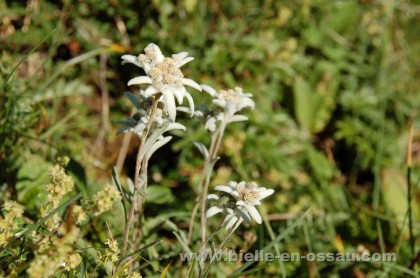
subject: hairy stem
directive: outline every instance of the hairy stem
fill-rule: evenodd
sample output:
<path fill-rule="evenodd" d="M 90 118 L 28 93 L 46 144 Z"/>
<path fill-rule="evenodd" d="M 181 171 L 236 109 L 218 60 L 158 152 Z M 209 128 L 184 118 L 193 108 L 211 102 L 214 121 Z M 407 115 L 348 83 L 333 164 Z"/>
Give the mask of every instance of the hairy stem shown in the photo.
<path fill-rule="evenodd" d="M 135 173 L 134 185 L 136 190 L 132 198 L 132 203 L 130 211 L 127 217 L 127 219 L 124 236 L 122 252 L 122 258 L 126 254 L 130 229 L 133 219 L 133 217 L 136 213 L 136 220 L 141 219 L 142 215 L 142 208 L 146 198 L 141 198 L 142 188 L 144 193 L 147 186 L 147 179 L 146 177 L 141 189 L 139 180 L 141 172 L 147 175 L 147 163 L 143 163 L 142 155 L 141 155 L 143 147 L 149 134 L 150 130 L 152 127 L 158 104 L 158 100 L 161 94 L 155 96 L 146 129 L 141 139 L 138 150 L 136 162 Z M 133 240 L 139 241 L 139 237 L 134 237 L 135 231 L 133 235 Z M 132 247 L 136 246 L 133 241 Z M 134 227 L 141 228 L 137 226 L 139 225 L 134 225 Z"/>
<path fill-rule="evenodd" d="M 213 167 L 211 162 L 216 158 L 226 126 L 225 122 L 222 122 L 220 128 L 219 126 L 218 132 L 215 132 L 212 137 L 212 143 L 210 149 L 209 156 L 206 162 L 203 174 L 204 180 L 205 181 L 203 190 L 201 198 L 201 241 L 204 246 L 206 239 L 206 200 L 210 183 L 211 171 L 209 171 L 208 167 Z M 200 184 L 201 189 L 202 184 Z"/>

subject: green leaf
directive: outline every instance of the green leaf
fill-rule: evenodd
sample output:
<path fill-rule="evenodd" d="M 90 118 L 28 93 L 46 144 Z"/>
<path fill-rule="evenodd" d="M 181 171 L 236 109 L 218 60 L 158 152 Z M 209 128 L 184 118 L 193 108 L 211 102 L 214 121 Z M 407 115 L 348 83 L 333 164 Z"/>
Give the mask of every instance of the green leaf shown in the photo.
<path fill-rule="evenodd" d="M 175 198 L 172 193 L 169 187 L 165 186 L 156 185 L 152 185 L 147 187 L 146 191 L 147 197 L 147 202 L 153 203 L 156 204 L 165 204 L 174 202 Z"/>
<path fill-rule="evenodd" d="M 138 96 L 135 95 L 129 92 L 126 92 L 125 94 L 126 96 L 137 109 L 140 109 L 142 106 L 141 101 L 139 99 L 140 95 Z"/>
<path fill-rule="evenodd" d="M 308 159 L 311 166 L 316 177 L 317 178 L 321 180 L 330 180 L 334 175 L 334 167 L 333 165 L 322 152 L 318 151 L 312 147 L 308 147 L 307 150 Z"/>
<path fill-rule="evenodd" d="M 333 29 L 336 32 L 341 35 L 346 35 L 350 33 L 357 34 L 356 30 L 355 30 L 354 26 L 357 26 L 359 18 L 359 14 L 358 12 L 359 8 L 357 3 L 353 1 L 338 1 L 330 4 L 333 8 L 331 12 L 329 17 L 325 17 L 325 19 L 322 25 L 324 27 Z"/>
<path fill-rule="evenodd" d="M 16 190 L 17 188 L 18 202 L 26 204 L 27 210 L 33 210 L 38 208 L 44 201 L 47 193 L 45 187 L 50 181 L 49 174 L 49 169 L 52 165 L 44 160 L 38 157 L 33 157 L 30 159 L 28 159 L 26 163 L 22 165 L 18 172 L 17 177 Z"/>
<path fill-rule="evenodd" d="M 330 119 L 331 115 L 335 106 L 333 97 L 332 96 L 333 92 L 331 92 L 327 89 L 321 94 L 311 87 L 302 77 L 297 77 L 295 81 L 293 89 L 294 93 L 294 104 L 295 116 L 300 126 L 305 130 L 315 133 L 322 131 Z"/>
<path fill-rule="evenodd" d="M 407 196 L 407 188 L 406 179 L 404 175 L 397 169 L 387 168 L 382 171 L 383 182 L 382 183 L 382 193 L 384 197 L 385 205 L 391 210 L 393 214 L 397 219 L 397 223 L 400 227 L 406 214 L 408 209 Z M 411 206 L 412 206 L 413 218 L 417 220 L 420 216 L 420 207 L 419 203 L 417 199 L 413 198 Z M 407 232 L 409 230 L 404 230 Z"/>
<path fill-rule="evenodd" d="M 208 151 L 205 145 L 200 142 L 193 142 L 193 143 L 197 148 L 203 156 L 205 160 L 206 159 L 207 159 L 209 155 Z"/>
<path fill-rule="evenodd" d="M 320 106 L 322 102 L 322 98 L 312 90 L 307 82 L 303 78 L 299 77 L 295 79 L 293 91 L 294 91 L 294 104 L 295 116 L 300 126 L 304 129 L 310 131 L 314 128 L 317 111 Z"/>

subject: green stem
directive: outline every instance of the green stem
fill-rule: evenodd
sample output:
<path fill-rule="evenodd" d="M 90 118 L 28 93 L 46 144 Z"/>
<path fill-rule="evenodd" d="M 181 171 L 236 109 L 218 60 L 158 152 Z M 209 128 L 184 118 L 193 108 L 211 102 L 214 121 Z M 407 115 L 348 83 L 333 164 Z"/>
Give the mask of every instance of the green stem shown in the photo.
<path fill-rule="evenodd" d="M 412 210 L 411 206 L 412 194 L 411 174 L 411 165 L 409 165 L 407 169 L 407 177 L 406 175 L 407 181 L 407 196 L 408 214 L 409 234 L 410 249 L 411 251 L 412 258 L 414 258 L 415 254 L 415 242 L 413 232 Z"/>

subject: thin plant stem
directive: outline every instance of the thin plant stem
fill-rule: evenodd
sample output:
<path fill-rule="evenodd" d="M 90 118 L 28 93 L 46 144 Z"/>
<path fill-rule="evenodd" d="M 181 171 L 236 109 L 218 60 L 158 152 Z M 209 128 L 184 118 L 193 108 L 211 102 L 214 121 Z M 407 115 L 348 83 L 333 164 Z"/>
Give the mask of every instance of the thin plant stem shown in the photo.
<path fill-rule="evenodd" d="M 217 155 L 218 150 L 219 150 L 223 135 L 225 130 L 226 125 L 227 124 L 223 123 L 221 125 L 219 134 L 216 145 L 214 150 L 212 159 L 215 159 Z"/>
<path fill-rule="evenodd" d="M 149 121 L 148 121 L 146 130 L 141 139 L 139 146 L 136 160 L 135 175 L 134 184 L 137 192 L 140 196 L 139 180 L 140 176 L 140 172 L 142 165 L 142 159 L 141 152 L 153 123 L 155 114 L 157 109 L 158 101 L 160 94 L 157 94 L 154 99 L 152 109 L 151 109 Z M 122 257 L 127 251 L 128 240 L 131 224 L 134 215 L 136 211 L 141 212 L 139 201 L 140 198 L 134 194 L 132 200 L 132 204 L 127 220 L 124 235 L 123 245 L 122 252 Z M 137 215 L 137 219 L 142 217 L 141 215 Z M 146 171 L 147 174 L 147 170 L 142 171 L 142 172 Z"/>
<path fill-rule="evenodd" d="M 125 133 L 121 147 L 119 153 L 116 165 L 116 167 L 118 171 L 118 173 L 121 173 L 127 155 L 130 142 L 131 142 L 132 134 L 130 131 L 129 133 Z"/>
<path fill-rule="evenodd" d="M 101 93 L 101 127 L 97 137 L 93 148 L 95 151 L 96 155 L 102 155 L 104 148 L 105 140 L 104 142 L 105 137 L 108 132 L 109 128 L 109 93 L 106 82 L 107 62 L 107 57 L 104 52 L 99 55 L 100 59 L 100 72 L 99 85 Z"/>
<path fill-rule="evenodd" d="M 411 173 L 411 164 L 407 169 L 407 191 L 408 189 L 407 195 L 408 215 L 409 235 L 410 248 L 412 257 L 414 258 L 415 254 L 415 244 L 413 232 L 413 228 L 412 211 L 411 205 L 412 195 Z"/>
<path fill-rule="evenodd" d="M 125 229 L 123 242 L 122 251 L 122 256 L 123 258 L 125 254 L 127 249 L 128 239 L 129 231 L 134 213 L 135 208 L 134 204 L 132 204 L 129 214 L 128 213 Z"/>
<path fill-rule="evenodd" d="M 129 214 L 128 213 L 126 224 L 124 235 L 122 251 L 121 253 L 123 258 L 125 254 L 127 249 L 127 248 L 129 233 L 133 216 L 135 211 L 137 202 L 135 200 L 137 195 L 133 195 L 132 198 L 132 203 Z M 138 183 L 138 171 L 140 170 L 139 165 L 141 158 L 140 153 L 141 155 L 141 151 L 143 144 L 143 140 L 142 140 L 139 145 L 136 162 L 135 187 Z"/>
<path fill-rule="evenodd" d="M 406 159 L 407 171 L 406 175 L 407 189 L 407 203 L 408 217 L 409 239 L 411 254 L 412 258 L 416 257 L 415 256 L 415 242 L 413 234 L 412 208 L 411 206 L 412 194 L 411 172 L 412 156 L 413 129 L 413 121 L 411 120 L 410 122 L 408 135 L 408 139 L 406 153 Z"/>
<path fill-rule="evenodd" d="M 203 175 L 205 178 L 204 180 L 205 182 L 201 198 L 201 241 L 203 245 L 206 241 L 206 199 L 210 182 L 211 170 L 209 172 L 207 168 L 211 166 L 211 161 L 217 157 L 217 153 L 220 147 L 221 142 L 226 125 L 223 121 L 218 130 L 212 137 L 212 144 L 210 148 L 209 156 L 206 162 Z"/>
<path fill-rule="evenodd" d="M 197 213 L 200 206 L 200 203 L 196 203 L 196 204 L 193 209 L 191 216 L 190 222 L 189 223 L 189 227 L 187 239 L 187 243 L 188 245 L 191 241 L 193 232 L 193 227 L 195 218 Z"/>
<path fill-rule="evenodd" d="M 206 173 L 211 161 L 211 155 L 209 154 L 205 161 L 199 183 L 198 184 L 196 201 L 198 205 L 200 203 L 200 199 L 202 192 L 203 188 L 203 184 L 205 180 Z M 189 224 L 189 226 L 188 239 L 191 240 L 193 232 L 193 225 L 195 217 L 197 212 L 194 213 L 194 210 L 191 216 L 190 226 Z M 214 147 L 216 140 L 216 133 L 214 133 L 211 138 L 210 149 L 211 152 L 214 148 Z M 205 238 L 205 233 L 204 236 Z"/>
<path fill-rule="evenodd" d="M 158 103 L 158 99 L 160 98 L 160 94 L 159 94 L 155 96 L 153 103 L 152 109 L 151 109 L 149 121 L 148 120 L 146 131 L 142 139 L 142 145 L 144 145 L 148 135 L 152 127 L 152 126 L 157 109 Z M 143 156 L 143 160 L 138 162 L 139 164 L 135 166 L 140 168 L 136 171 L 137 183 L 139 178 L 141 171 L 142 175 L 147 176 L 148 162 L 148 160 L 144 157 Z M 143 196 L 140 194 L 138 194 L 139 200 L 138 204 L 137 202 L 138 207 L 138 211 L 137 220 L 138 221 L 137 225 L 134 226 L 138 228 L 139 229 L 141 229 L 140 224 L 141 226 L 141 222 L 143 211 L 144 211 L 143 207 L 145 202 L 145 198 L 140 198 Z M 147 188 L 147 179 L 146 177 L 142 185 L 143 192 L 145 192 Z M 133 240 L 137 240 L 137 236 L 136 235 L 133 239 Z M 140 238 L 141 234 L 141 230 L 138 235 Z M 134 232 L 134 236 L 138 233 Z M 135 243 L 137 242 L 132 242 Z"/>

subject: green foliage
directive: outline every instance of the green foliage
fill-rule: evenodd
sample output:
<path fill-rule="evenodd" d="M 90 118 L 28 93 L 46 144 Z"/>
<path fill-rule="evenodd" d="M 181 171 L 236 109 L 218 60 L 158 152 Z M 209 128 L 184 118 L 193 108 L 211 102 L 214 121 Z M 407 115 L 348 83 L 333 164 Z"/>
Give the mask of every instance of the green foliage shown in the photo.
<path fill-rule="evenodd" d="M 390 264 L 307 262 L 303 261 L 266 264 L 239 263 L 235 265 L 213 263 L 209 276 L 217 277 L 249 275 L 268 276 L 345 276 L 351 273 L 396 277 L 415 274 L 415 261 L 408 242 L 405 164 L 408 124 L 413 120 L 415 132 L 413 147 L 412 182 L 415 188 L 412 203 L 417 253 L 419 244 L 419 164 L 418 151 L 420 122 L 419 65 L 417 61 L 420 54 L 418 3 L 406 1 L 273 1 L 196 1 L 192 0 L 116 1 L 0 1 L 0 204 L 9 199 L 16 200 L 25 207 L 25 217 L 38 224 L 39 209 L 45 200 L 48 169 L 58 156 L 65 154 L 73 159 L 68 169 L 76 178 L 76 190 L 88 199 L 101 188 L 113 182 L 123 196 L 122 203 L 109 213 L 83 226 L 78 251 L 84 259 L 80 269 L 65 274 L 70 276 L 94 271 L 109 234 L 107 225 L 121 245 L 127 205 L 135 190 L 132 181 L 137 141 L 132 140 L 122 171 L 113 168 L 119 156 L 122 139 L 114 135 L 119 127 L 114 121 L 130 115 L 130 105 L 124 94 L 127 81 L 139 72 L 132 66 L 120 67 L 121 53 L 137 55 L 150 42 L 158 43 L 164 53 L 187 51 L 195 58 L 185 69 L 186 76 L 218 88 L 229 88 L 241 84 L 245 91 L 253 93 L 256 107 L 249 115 L 249 122 L 229 126 L 221 146 L 221 156 L 215 165 L 212 186 L 231 180 L 253 180 L 276 191 L 264 208 L 265 227 L 245 228 L 231 239 L 232 247 L 251 251 L 259 249 L 283 252 L 355 252 L 359 244 L 373 252 L 387 251 L 398 252 L 398 262 Z M 159 270 L 167 269 L 166 277 L 195 275 L 196 264 L 179 263 L 179 252 L 187 247 L 188 225 L 196 202 L 195 198 L 205 149 L 198 142 L 209 143 L 209 135 L 199 120 L 179 116 L 187 131 L 170 146 L 156 152 L 157 158 L 150 161 L 152 171 L 146 195 L 150 204 L 146 206 L 143 232 L 145 237 L 139 259 L 140 271 L 144 276 L 156 276 Z M 8 265 L 13 257 L 18 275 L 24 276 L 34 254 L 18 248 L 26 242 L 20 241 L 9 249 L 0 251 L 0 265 Z M 197 104 L 206 105 L 211 100 L 203 93 L 191 92 Z M 199 228 L 197 224 L 190 242 L 199 249 Z M 379 206 L 375 207 L 374 184 L 380 184 Z M 211 231 L 217 229 L 221 221 L 212 219 L 208 223 Z M 109 266 L 97 271 L 101 274 L 113 272 Z M 126 93 L 133 104 L 138 104 L 132 93 Z M 225 234 L 221 233 L 213 240 L 220 242 Z"/>
<path fill-rule="evenodd" d="M 42 185 L 48 184 L 49 180 L 48 170 L 51 165 L 44 160 L 40 158 L 35 158 L 30 161 L 23 164 L 20 168 L 17 174 L 17 178 L 16 189 L 18 193 L 17 199 L 20 203 L 24 203 L 27 209 L 31 211 L 38 209 L 40 205 L 45 201 L 45 197 L 46 193 L 45 189 Z"/>

